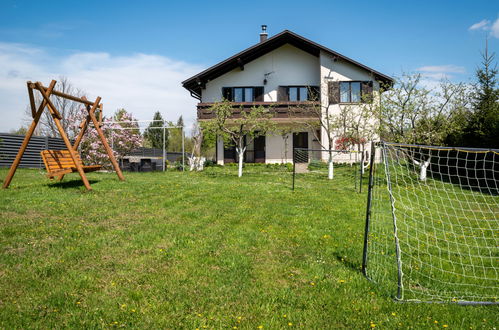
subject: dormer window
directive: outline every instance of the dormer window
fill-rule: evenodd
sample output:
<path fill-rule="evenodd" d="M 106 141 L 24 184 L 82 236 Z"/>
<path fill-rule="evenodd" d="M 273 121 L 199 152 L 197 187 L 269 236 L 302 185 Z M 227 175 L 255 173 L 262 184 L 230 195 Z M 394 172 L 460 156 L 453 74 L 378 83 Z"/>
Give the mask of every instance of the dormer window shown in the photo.
<path fill-rule="evenodd" d="M 222 94 L 223 98 L 229 101 L 234 102 L 248 102 L 263 101 L 263 86 L 256 87 L 222 87 Z"/>

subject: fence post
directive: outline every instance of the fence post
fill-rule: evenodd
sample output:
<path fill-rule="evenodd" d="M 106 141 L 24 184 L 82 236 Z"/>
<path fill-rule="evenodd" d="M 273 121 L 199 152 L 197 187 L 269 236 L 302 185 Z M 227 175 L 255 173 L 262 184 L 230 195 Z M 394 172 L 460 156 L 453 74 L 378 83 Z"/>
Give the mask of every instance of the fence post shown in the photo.
<path fill-rule="evenodd" d="M 293 162 L 293 167 L 292 184 L 292 189 L 294 192 L 295 186 L 295 175 L 296 171 L 295 170 L 296 162 L 295 157 L 296 149 L 293 148 L 293 158 L 292 156 Z"/>
<path fill-rule="evenodd" d="M 371 214 L 372 198 L 372 194 L 374 182 L 374 166 L 375 144 L 373 141 L 371 144 L 371 154 L 369 176 L 368 193 L 367 200 L 366 215 L 364 237 L 363 259 L 362 262 L 362 272 L 367 278 L 367 264 L 368 242 Z"/>
<path fill-rule="evenodd" d="M 363 167 L 364 157 L 364 153 L 362 150 L 359 172 L 360 177 L 359 178 L 359 193 L 362 193 L 362 189 L 363 173 Z"/>

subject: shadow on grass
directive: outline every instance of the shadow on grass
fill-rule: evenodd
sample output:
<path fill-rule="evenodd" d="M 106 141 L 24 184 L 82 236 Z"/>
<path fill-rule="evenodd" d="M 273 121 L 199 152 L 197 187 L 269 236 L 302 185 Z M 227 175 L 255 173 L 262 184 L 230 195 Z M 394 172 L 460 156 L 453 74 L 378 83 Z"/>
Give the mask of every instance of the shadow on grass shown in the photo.
<path fill-rule="evenodd" d="M 75 180 L 67 181 L 61 181 L 49 183 L 47 183 L 47 187 L 52 188 L 71 188 L 84 187 L 83 181 L 79 179 L 73 179 Z M 94 180 L 89 180 L 90 185 L 91 185 L 100 181 Z"/>
<path fill-rule="evenodd" d="M 362 273 L 361 269 L 361 265 L 362 264 L 353 262 L 347 259 L 345 259 L 345 257 L 337 253 L 333 253 L 336 258 L 340 263 L 356 272 Z"/>

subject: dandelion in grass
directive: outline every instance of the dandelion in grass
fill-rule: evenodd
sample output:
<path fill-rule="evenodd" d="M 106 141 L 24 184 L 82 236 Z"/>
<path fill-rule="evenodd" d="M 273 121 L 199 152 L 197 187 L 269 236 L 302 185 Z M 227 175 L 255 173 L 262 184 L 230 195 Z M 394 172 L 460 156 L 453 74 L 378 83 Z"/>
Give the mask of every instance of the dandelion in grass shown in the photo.
<path fill-rule="evenodd" d="M 443 328 L 447 328 L 448 326 L 449 325 L 445 324 L 444 323 Z"/>
<path fill-rule="evenodd" d="M 341 278 L 338 282 L 341 284 L 345 283 L 346 281 L 342 279 Z"/>
<path fill-rule="evenodd" d="M 315 282 L 310 282 L 311 287 L 312 286 L 315 286 Z"/>
<path fill-rule="evenodd" d="M 375 323 L 371 321 L 370 323 L 370 327 L 373 328 L 377 327 L 376 326 L 376 324 Z"/>
<path fill-rule="evenodd" d="M 258 329 L 262 329 L 263 327 L 263 325 L 259 325 L 258 328 Z"/>
<path fill-rule="evenodd" d="M 288 326 L 292 326 L 294 324 L 292 322 L 288 322 Z"/>

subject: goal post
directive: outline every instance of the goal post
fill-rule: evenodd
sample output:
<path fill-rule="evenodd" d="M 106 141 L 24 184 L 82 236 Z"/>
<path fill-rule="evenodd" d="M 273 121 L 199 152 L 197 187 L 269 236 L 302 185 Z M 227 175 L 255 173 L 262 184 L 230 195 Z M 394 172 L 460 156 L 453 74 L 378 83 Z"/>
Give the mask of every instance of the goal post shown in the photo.
<path fill-rule="evenodd" d="M 379 142 L 372 150 L 373 156 L 379 149 L 382 161 L 377 162 L 371 157 L 364 241 L 364 248 L 362 269 L 365 276 L 376 284 L 379 289 L 401 301 L 432 302 L 452 302 L 464 304 L 498 304 L 499 286 L 499 150 L 489 149 L 438 147 Z"/>

